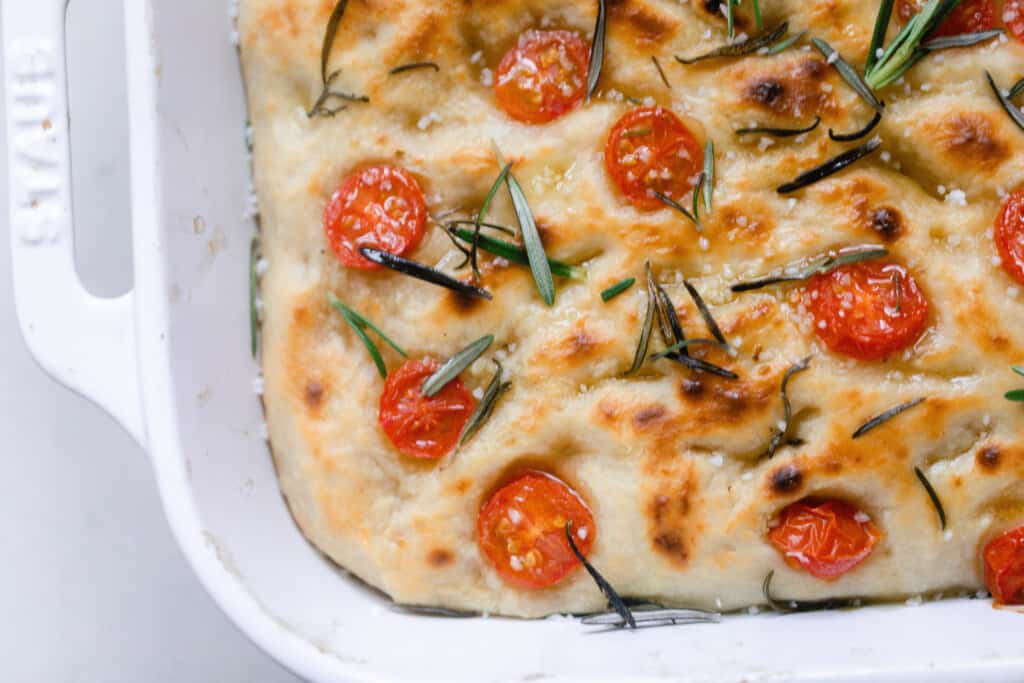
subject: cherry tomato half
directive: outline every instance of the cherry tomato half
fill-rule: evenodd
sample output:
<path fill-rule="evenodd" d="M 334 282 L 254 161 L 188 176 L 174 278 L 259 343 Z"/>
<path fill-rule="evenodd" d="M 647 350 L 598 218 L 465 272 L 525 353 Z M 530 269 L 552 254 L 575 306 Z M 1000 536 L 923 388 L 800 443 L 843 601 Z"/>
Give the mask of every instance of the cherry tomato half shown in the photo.
<path fill-rule="evenodd" d="M 985 579 L 988 589 L 997 603 L 1008 605 L 1024 605 L 1024 526 L 1006 532 L 989 542 L 984 548 L 983 557 L 985 568 Z"/>
<path fill-rule="evenodd" d="M 1015 279 L 1024 285 L 1024 188 L 1007 197 L 997 221 L 995 235 L 995 240 L 1003 268 Z"/>
<path fill-rule="evenodd" d="M 665 204 L 654 195 L 655 190 L 679 202 L 691 191 L 703 166 L 703 151 L 695 136 L 677 116 L 669 110 L 658 107 L 646 107 L 631 110 L 615 124 L 606 143 L 605 154 L 606 171 L 619 189 L 633 205 L 642 210 L 665 208 Z"/>
<path fill-rule="evenodd" d="M 464 428 L 476 407 L 476 402 L 459 378 L 450 381 L 440 392 L 429 398 L 421 392 L 421 384 L 441 366 L 435 359 L 425 358 L 420 360 L 410 360 L 388 376 L 380 399 L 379 410 L 379 422 L 386 436 L 399 451 L 411 457 L 425 459 L 436 459 L 448 453 L 455 447 Z"/>
<path fill-rule="evenodd" d="M 1008 33 L 1024 43 L 1024 0 L 1005 0 L 1003 12 L 1003 18 L 1005 22 Z"/>
<path fill-rule="evenodd" d="M 561 480 L 540 471 L 527 471 L 498 489 L 483 506 L 477 520 L 478 543 L 482 552 L 503 579 L 512 584 L 525 588 L 543 588 L 557 583 L 580 565 L 565 536 L 566 523 L 570 521 L 575 544 L 583 555 L 588 555 L 596 535 L 596 528 L 592 514 L 579 495 Z"/>
<path fill-rule="evenodd" d="M 918 339 L 926 327 L 929 306 L 913 277 L 901 265 L 876 261 L 852 264 L 812 278 L 805 288 L 805 301 L 812 317 L 816 333 L 832 351 L 862 360 L 877 360 L 909 347 Z"/>
<path fill-rule="evenodd" d="M 494 87 L 498 103 L 507 114 L 516 120 L 529 123 L 546 123 L 556 119 L 572 109 L 585 98 L 589 60 L 589 46 L 577 33 L 561 30 L 546 31 L 528 30 L 520 36 L 517 44 L 503 58 L 496 73 Z"/>
<path fill-rule="evenodd" d="M 778 525 L 768 532 L 769 541 L 782 553 L 787 564 L 797 569 L 803 569 L 819 579 L 832 580 L 853 569 L 868 557 L 883 536 L 867 515 L 848 503 L 838 500 L 815 501 L 809 500 L 793 503 L 781 511 Z"/>
<path fill-rule="evenodd" d="M 994 0 L 962 0 L 949 16 L 931 36 L 937 37 L 978 32 L 990 30 L 996 27 L 996 8 Z M 923 8 L 928 0 L 897 0 L 897 13 L 899 18 L 904 24 L 908 21 Z"/>
<path fill-rule="evenodd" d="M 327 238 L 334 252 L 343 265 L 360 269 L 376 269 L 382 267 L 366 259 L 357 251 L 362 247 L 372 247 L 398 255 L 403 255 L 417 246 L 425 231 L 427 214 L 423 192 L 414 177 L 404 169 L 392 166 L 380 165 L 363 169 L 345 178 L 328 203 L 324 215 L 324 227 Z"/>

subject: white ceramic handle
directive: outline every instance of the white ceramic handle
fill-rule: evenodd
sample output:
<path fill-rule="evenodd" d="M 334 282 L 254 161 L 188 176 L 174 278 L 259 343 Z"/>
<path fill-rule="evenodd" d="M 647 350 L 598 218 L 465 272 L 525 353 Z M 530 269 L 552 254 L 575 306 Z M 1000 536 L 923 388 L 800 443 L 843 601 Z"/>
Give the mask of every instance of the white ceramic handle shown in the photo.
<path fill-rule="evenodd" d="M 12 253 L 15 300 L 22 331 L 32 353 L 44 369 L 63 384 L 92 400 L 114 417 L 140 443 L 145 444 L 135 342 L 134 294 L 130 293 L 109 300 L 88 294 L 77 276 L 73 250 L 68 106 L 65 55 L 65 21 L 67 0 L 2 0 Z"/>

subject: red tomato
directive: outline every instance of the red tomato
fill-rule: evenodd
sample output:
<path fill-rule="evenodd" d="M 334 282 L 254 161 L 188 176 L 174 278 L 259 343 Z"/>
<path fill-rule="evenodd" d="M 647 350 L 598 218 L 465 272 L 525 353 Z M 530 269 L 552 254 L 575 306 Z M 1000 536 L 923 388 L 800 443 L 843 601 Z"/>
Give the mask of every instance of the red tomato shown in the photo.
<path fill-rule="evenodd" d="M 654 194 L 655 190 L 679 202 L 693 189 L 704 162 L 703 151 L 695 136 L 673 112 L 659 107 L 645 107 L 632 110 L 623 116 L 612 129 L 605 148 L 605 161 L 606 171 L 621 191 L 634 206 L 647 211 L 666 207 Z"/>
<path fill-rule="evenodd" d="M 812 317 L 816 333 L 832 351 L 862 360 L 877 360 L 909 347 L 918 339 L 926 327 L 929 306 L 913 277 L 901 265 L 876 261 L 852 264 L 812 278 L 805 288 L 805 301 Z"/>
<path fill-rule="evenodd" d="M 945 21 L 931 36 L 937 37 L 946 36 L 990 30 L 996 27 L 996 8 L 994 0 L 962 0 Z M 897 12 L 901 21 L 905 23 L 925 6 L 927 0 L 897 0 Z"/>
<path fill-rule="evenodd" d="M 426 358 L 415 361 L 408 361 L 388 376 L 380 399 L 379 410 L 379 422 L 386 436 L 399 451 L 414 458 L 436 459 L 450 452 L 456 445 L 463 429 L 476 407 L 476 402 L 459 378 L 453 380 L 434 396 L 428 397 L 421 392 L 421 384 L 441 366 L 435 359 Z"/>
<path fill-rule="evenodd" d="M 1024 0 L 1006 0 L 1003 12 L 1003 17 L 1009 34 L 1021 41 L 1024 42 Z"/>
<path fill-rule="evenodd" d="M 345 178 L 327 205 L 324 215 L 324 229 L 331 247 L 343 265 L 361 269 L 376 269 L 382 267 L 365 259 L 358 251 L 360 247 L 372 247 L 402 256 L 417 246 L 424 233 L 427 214 L 423 192 L 414 177 L 402 168 L 384 165 L 367 167 Z"/>
<path fill-rule="evenodd" d="M 1024 284 L 1024 188 L 1007 198 L 997 221 L 995 236 L 996 243 L 1003 267 L 1014 279 Z"/>
<path fill-rule="evenodd" d="M 985 568 L 985 580 L 990 592 L 997 603 L 1008 605 L 1024 605 L 1024 526 L 1006 532 L 989 542 L 985 547 L 983 553 Z"/>
<path fill-rule="evenodd" d="M 558 118 L 575 107 L 585 96 L 589 57 L 589 46 L 577 33 L 562 30 L 552 31 L 528 30 L 520 36 L 517 44 L 503 58 L 496 73 L 494 88 L 499 105 L 511 118 L 528 123 L 546 123 Z"/>
<path fill-rule="evenodd" d="M 803 569 L 819 579 L 832 580 L 853 569 L 868 557 L 882 537 L 881 533 L 868 517 L 850 504 L 839 500 L 814 501 L 810 500 L 793 503 L 780 512 L 779 524 L 768 532 L 768 539 L 783 555 L 787 564 L 797 569 Z"/>
<path fill-rule="evenodd" d="M 523 588 L 542 588 L 555 584 L 579 566 L 580 562 L 573 553 L 565 536 L 566 523 L 570 521 L 575 544 L 583 555 L 588 555 L 596 535 L 596 528 L 592 514 L 578 494 L 557 478 L 539 471 L 527 471 L 498 489 L 483 506 L 477 520 L 478 543 L 482 552 L 505 581 Z"/>

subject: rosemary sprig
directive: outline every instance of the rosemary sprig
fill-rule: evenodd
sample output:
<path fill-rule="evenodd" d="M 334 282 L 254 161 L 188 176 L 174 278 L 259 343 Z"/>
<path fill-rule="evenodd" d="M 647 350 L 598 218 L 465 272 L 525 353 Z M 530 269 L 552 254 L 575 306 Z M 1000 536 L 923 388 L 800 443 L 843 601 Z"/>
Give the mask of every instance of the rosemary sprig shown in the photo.
<path fill-rule="evenodd" d="M 652 59 L 653 64 L 659 75 L 662 81 L 667 88 L 671 89 L 671 85 L 668 80 L 666 75 L 657 58 L 657 57 L 652 55 L 651 59 Z"/>
<path fill-rule="evenodd" d="M 890 22 L 895 0 L 882 0 L 877 16 L 866 62 L 866 71 L 870 71 L 878 61 L 879 55 L 879 51 L 882 50 Z"/>
<path fill-rule="evenodd" d="M 904 412 L 913 408 L 925 402 L 926 397 L 922 397 L 911 401 L 903 403 L 888 410 L 872 418 L 855 430 L 852 435 L 851 439 L 857 439 Z"/>
<path fill-rule="evenodd" d="M 982 43 L 997 37 L 1005 32 L 1001 29 L 995 29 L 986 31 L 960 34 L 935 38 L 925 41 L 921 46 L 928 51 L 936 51 L 944 49 L 967 47 Z"/>
<path fill-rule="evenodd" d="M 479 617 L 480 613 L 433 606 L 415 605 L 400 603 L 394 603 L 389 606 L 389 609 L 395 612 L 416 616 L 421 616 L 451 618 L 461 619 Z"/>
<path fill-rule="evenodd" d="M 828 134 L 831 140 L 841 142 L 848 142 L 855 141 L 864 137 L 871 133 L 880 123 L 882 119 L 882 112 L 876 112 L 871 121 L 862 129 L 850 134 L 841 134 L 835 133 L 830 127 Z"/>
<path fill-rule="evenodd" d="M 702 610 L 671 608 L 663 608 L 658 606 L 631 607 L 632 614 L 639 628 L 644 628 L 701 623 L 717 623 L 721 621 L 721 614 Z M 588 615 L 581 618 L 581 623 L 590 626 L 609 626 L 622 627 L 626 623 L 618 612 L 614 611 Z"/>
<path fill-rule="evenodd" d="M 795 34 L 769 47 L 766 54 L 769 55 L 776 55 L 781 53 L 806 36 L 807 32 L 806 29 L 797 34 Z"/>
<path fill-rule="evenodd" d="M 853 164 L 878 150 L 881 145 L 881 139 L 875 138 L 867 143 L 845 152 L 802 174 L 792 181 L 779 186 L 776 191 L 780 194 L 786 194 L 794 192 L 840 172 Z"/>
<path fill-rule="evenodd" d="M 601 292 L 601 299 L 606 303 L 623 293 L 633 286 L 636 280 L 634 277 L 629 277 L 609 287 Z"/>
<path fill-rule="evenodd" d="M 648 353 L 651 334 L 652 333 L 656 307 L 656 294 L 651 292 L 649 287 L 648 292 L 645 314 L 637 347 L 634 354 L 633 362 L 630 368 L 626 373 L 628 375 L 636 372 L 643 365 Z M 647 267 L 649 270 L 649 261 Z"/>
<path fill-rule="evenodd" d="M 506 182 L 520 227 L 520 232 L 533 276 L 542 299 L 548 306 L 553 306 L 555 299 L 555 288 L 551 270 L 533 215 L 521 186 L 513 174 L 509 172 L 505 178 Z"/>
<path fill-rule="evenodd" d="M 397 256 L 381 250 L 362 246 L 359 250 L 362 256 L 373 262 L 400 273 L 429 283 L 449 289 L 463 295 L 491 300 L 494 296 L 488 291 L 460 281 L 442 272 L 414 261 Z"/>
<path fill-rule="evenodd" d="M 672 357 L 687 349 L 692 346 L 713 346 L 727 352 L 733 351 L 729 346 L 714 339 L 698 339 L 686 339 L 670 346 L 662 351 L 650 356 L 651 361 Z"/>
<path fill-rule="evenodd" d="M 814 46 L 838 72 L 842 77 L 859 96 L 877 112 L 881 112 L 884 106 L 874 93 L 869 85 L 851 65 L 830 45 L 825 41 L 815 37 L 811 42 Z"/>
<path fill-rule="evenodd" d="M 1009 91 L 1008 96 L 1011 100 L 1024 91 L 1024 78 L 1023 78 L 1015 84 Z"/>
<path fill-rule="evenodd" d="M 475 435 L 492 414 L 499 398 L 511 388 L 511 382 L 503 382 L 503 366 L 495 359 L 496 370 L 473 414 L 469 418 L 460 438 L 459 444 L 460 448 Z"/>
<path fill-rule="evenodd" d="M 793 129 L 789 128 L 755 127 L 742 128 L 733 132 L 736 136 L 754 135 L 766 135 L 779 138 L 783 138 L 794 137 L 814 131 L 820 125 L 822 120 L 820 116 L 816 116 L 815 121 L 807 127 Z"/>
<path fill-rule="evenodd" d="M 712 199 L 716 177 L 715 172 L 715 148 L 713 140 L 709 138 L 705 143 L 703 172 L 702 181 L 695 190 L 695 192 L 702 191 L 704 196 L 705 212 L 711 214 L 713 204 Z M 697 212 L 694 210 L 695 218 Z"/>
<path fill-rule="evenodd" d="M 794 273 L 789 275 L 770 276 L 736 284 L 731 287 L 731 291 L 737 293 L 758 290 L 775 284 L 791 282 L 800 282 L 810 279 L 819 274 L 825 274 L 843 266 L 864 261 L 885 258 L 888 254 L 888 250 L 883 247 L 871 245 L 865 245 L 848 249 L 838 252 L 830 252 L 813 258 L 808 262 L 791 264 L 782 268 L 783 273 Z"/>
<path fill-rule="evenodd" d="M 1024 402 L 1024 389 L 1007 392 L 1004 397 L 1008 400 L 1016 402 Z M 1012 371 L 1021 376 L 1024 376 L 1024 366 L 1012 366 Z"/>
<path fill-rule="evenodd" d="M 479 282 L 480 278 L 477 255 L 481 226 L 492 202 L 494 198 L 501 186 L 505 181 L 512 167 L 512 163 L 508 162 L 502 169 L 489 191 L 477 215 L 474 225 L 473 235 L 471 241 L 470 259 L 473 275 L 476 282 Z"/>
<path fill-rule="evenodd" d="M 698 62 L 712 59 L 741 57 L 756 53 L 761 49 L 772 46 L 788 32 L 789 24 L 785 22 L 769 33 L 762 33 L 741 43 L 733 43 L 716 48 L 707 53 L 690 58 L 686 58 L 676 55 L 675 58 L 680 64 L 691 65 Z"/>
<path fill-rule="evenodd" d="M 683 284 L 698 310 L 712 336 L 732 354 L 733 353 L 725 337 L 699 292 L 688 280 L 684 280 Z"/>
<path fill-rule="evenodd" d="M 646 265 L 646 277 L 648 293 L 654 300 L 658 323 L 663 342 L 667 345 L 676 344 L 686 339 L 674 304 L 668 294 L 655 279 L 649 261 Z M 681 355 L 688 355 L 685 349 Z"/>
<path fill-rule="evenodd" d="M 257 356 L 260 334 L 260 324 L 257 303 L 259 292 L 257 265 L 259 258 L 259 237 L 254 237 L 251 242 L 250 251 L 249 274 L 249 312 L 251 352 L 253 359 Z"/>
<path fill-rule="evenodd" d="M 897 80 L 922 59 L 930 51 L 921 44 L 939 27 L 961 0 L 929 0 L 925 7 L 909 21 L 880 57 L 866 70 L 864 82 L 872 89 L 879 90 Z M 887 27 L 892 9 L 892 3 L 883 3 L 876 20 L 876 29 L 884 23 Z M 874 51 L 879 48 L 873 45 Z"/>
<path fill-rule="evenodd" d="M 369 102 L 369 97 L 331 90 L 333 83 L 340 74 L 340 69 L 328 75 L 328 65 L 340 22 L 347 8 L 348 0 L 338 0 L 328 20 L 321 49 L 321 68 L 322 90 L 316 101 L 307 113 L 308 118 L 319 116 L 331 117 L 345 109 L 348 105 L 342 104 L 336 107 L 328 107 L 327 103 L 333 99 L 337 99 L 346 102 Z"/>
<path fill-rule="evenodd" d="M 740 379 L 738 375 L 732 371 L 700 359 L 687 355 L 682 355 L 686 350 L 686 344 L 680 343 L 674 346 L 681 350 L 669 355 L 665 355 L 664 358 L 681 365 L 693 371 L 706 373 L 731 380 L 735 380 Z"/>
<path fill-rule="evenodd" d="M 1024 80 L 1018 83 L 1006 94 L 998 87 L 990 73 L 986 69 L 985 74 L 987 79 L 1001 106 L 1015 124 L 1024 131 L 1024 112 L 1013 103 L 1011 98 L 1013 97 L 1024 89 Z"/>
<path fill-rule="evenodd" d="M 526 250 L 521 246 L 482 234 L 474 236 L 474 231 L 464 228 L 457 227 L 456 225 L 473 224 L 473 221 L 456 221 L 448 224 L 447 231 L 455 237 L 471 244 L 475 241 L 478 248 L 514 263 L 529 266 L 529 260 Z M 548 261 L 552 274 L 561 277 L 579 280 L 585 278 L 585 273 L 582 268 L 549 258 Z M 491 224 L 481 222 L 481 226 L 491 228 L 502 228 Z"/>
<path fill-rule="evenodd" d="M 494 335 L 485 335 L 470 344 L 447 360 L 432 374 L 422 383 L 421 392 L 428 397 L 433 397 L 439 392 L 474 362 L 490 347 L 494 340 Z"/>
<path fill-rule="evenodd" d="M 599 83 L 603 66 L 606 41 L 606 0 L 598 0 L 598 11 L 592 41 L 588 69 L 586 102 L 589 102 Z"/>
<path fill-rule="evenodd" d="M 338 0 L 329 17 L 326 27 L 321 49 L 321 71 L 322 83 L 326 87 L 329 81 L 328 70 L 329 59 L 340 23 L 348 4 L 348 0 Z"/>
<path fill-rule="evenodd" d="M 694 224 L 698 232 L 702 232 L 702 227 L 697 217 L 680 204 L 668 196 L 656 190 L 651 190 L 656 198 L 670 208 L 674 209 Z"/>
<path fill-rule="evenodd" d="M 565 527 L 565 535 L 572 552 L 584 567 L 608 602 L 610 607 L 616 611 L 621 618 L 621 625 L 636 629 L 637 625 L 632 613 L 629 608 L 610 584 L 593 566 L 579 550 L 573 538 L 572 529 L 572 521 L 568 520 Z"/>
<path fill-rule="evenodd" d="M 752 6 L 754 11 L 755 19 L 755 23 L 758 30 L 763 30 L 763 19 L 759 2 L 759 0 L 752 0 Z"/>
<path fill-rule="evenodd" d="M 773 457 L 785 439 L 790 429 L 790 423 L 792 419 L 792 406 L 788 394 L 788 384 L 794 376 L 809 369 L 812 357 L 808 356 L 788 368 L 784 373 L 780 390 L 784 411 L 784 416 L 782 427 L 776 431 L 771 440 L 766 454 L 769 459 Z"/>
<path fill-rule="evenodd" d="M 837 609 L 846 607 L 857 606 L 861 605 L 861 600 L 857 598 L 835 598 L 811 601 L 800 601 L 780 599 L 774 597 L 771 593 L 771 585 L 774 575 L 774 570 L 770 570 L 762 584 L 762 592 L 766 603 L 774 610 L 782 614 L 787 614 L 812 611 Z"/>
<path fill-rule="evenodd" d="M 947 519 L 945 511 L 940 499 L 937 494 L 934 488 L 924 473 L 919 467 L 915 466 L 914 471 L 918 479 L 924 488 L 937 512 L 939 518 L 941 530 L 945 531 L 947 524 Z"/>
<path fill-rule="evenodd" d="M 390 75 L 394 75 L 410 71 L 431 68 L 436 72 L 440 72 L 440 67 L 437 63 L 428 61 L 419 61 L 400 65 L 393 68 L 387 73 Z"/>
<path fill-rule="evenodd" d="M 692 201 L 691 212 L 697 223 L 698 232 L 702 231 L 702 222 L 700 216 L 700 197 L 707 178 L 706 171 L 702 170 L 698 177 L 698 179 L 692 193 Z"/>
<path fill-rule="evenodd" d="M 341 302 L 332 292 L 328 292 L 327 297 L 328 302 L 342 317 L 363 343 L 375 364 L 382 378 L 387 378 L 387 370 L 379 349 L 366 333 L 367 327 L 378 335 L 381 339 L 402 356 L 407 357 L 406 352 L 394 342 L 383 332 L 371 322 Z"/>

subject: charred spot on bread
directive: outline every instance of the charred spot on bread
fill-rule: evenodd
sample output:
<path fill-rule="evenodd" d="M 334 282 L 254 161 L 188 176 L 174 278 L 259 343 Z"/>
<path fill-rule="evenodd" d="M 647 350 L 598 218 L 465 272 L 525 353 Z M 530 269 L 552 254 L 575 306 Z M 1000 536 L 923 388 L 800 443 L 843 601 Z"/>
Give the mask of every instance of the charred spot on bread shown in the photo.
<path fill-rule="evenodd" d="M 947 116 L 935 125 L 930 126 L 939 148 L 959 165 L 969 168 L 993 169 L 1003 163 L 1010 156 L 1010 148 L 998 131 L 998 126 L 985 114 L 978 112 L 957 112 Z"/>
<path fill-rule="evenodd" d="M 444 548 L 435 548 L 428 553 L 427 558 L 427 563 L 434 568 L 442 568 L 453 564 L 455 560 L 455 556 L 453 552 Z"/>
<path fill-rule="evenodd" d="M 903 221 L 901 213 L 895 208 L 887 206 L 883 206 L 871 210 L 868 217 L 871 229 L 887 242 L 893 241 L 901 236 L 903 228 Z"/>
<path fill-rule="evenodd" d="M 642 408 L 636 412 L 633 418 L 633 422 L 634 428 L 638 431 L 646 430 L 653 425 L 656 425 L 666 417 L 667 412 L 664 406 L 658 405 L 653 405 Z"/>
<path fill-rule="evenodd" d="M 777 494 L 790 494 L 798 490 L 801 486 L 803 482 L 803 476 L 799 466 L 789 463 L 781 466 L 772 471 L 769 477 L 771 491 Z"/>
<path fill-rule="evenodd" d="M 321 405 L 325 390 L 321 382 L 312 378 L 306 384 L 304 395 L 304 402 L 311 411 L 317 410 Z"/>
<path fill-rule="evenodd" d="M 998 469 L 1001 459 L 1001 450 L 998 445 L 993 444 L 989 444 L 980 449 L 976 456 L 976 463 L 983 469 L 991 471 Z"/>

